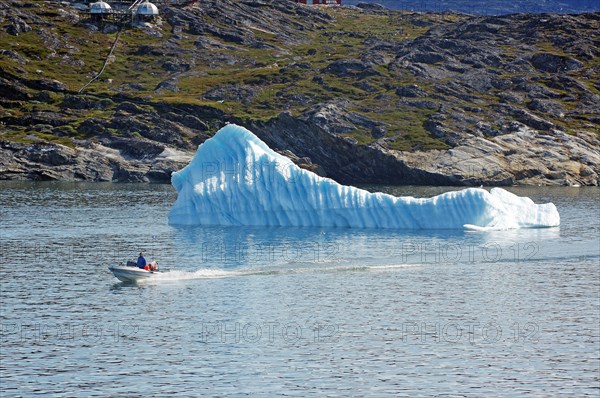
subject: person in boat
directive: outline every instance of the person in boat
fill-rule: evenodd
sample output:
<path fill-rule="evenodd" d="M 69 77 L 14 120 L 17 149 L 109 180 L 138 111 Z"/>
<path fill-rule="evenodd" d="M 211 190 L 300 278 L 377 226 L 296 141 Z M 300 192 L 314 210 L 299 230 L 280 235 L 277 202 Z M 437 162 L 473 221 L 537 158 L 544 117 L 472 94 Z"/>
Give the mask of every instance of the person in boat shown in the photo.
<path fill-rule="evenodd" d="M 143 256 L 143 254 L 141 251 L 137 260 L 137 267 L 141 269 L 145 269 L 145 268 L 147 264 L 146 260 Z"/>
<path fill-rule="evenodd" d="M 154 272 L 155 271 L 157 271 L 158 267 L 158 263 L 155 261 L 152 262 L 147 264 L 145 268 L 146 270 Z"/>

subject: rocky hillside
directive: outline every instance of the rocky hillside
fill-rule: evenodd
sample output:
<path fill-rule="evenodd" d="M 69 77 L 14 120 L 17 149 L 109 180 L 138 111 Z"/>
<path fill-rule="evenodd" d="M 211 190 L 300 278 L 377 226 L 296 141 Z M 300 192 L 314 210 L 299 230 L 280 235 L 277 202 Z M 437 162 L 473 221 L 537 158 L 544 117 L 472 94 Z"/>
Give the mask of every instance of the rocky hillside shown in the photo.
<path fill-rule="evenodd" d="M 265 0 L 202 0 L 192 4 L 162 8 L 159 20 L 131 27 L 114 21 L 90 22 L 70 2 L 11 0 L 0 5 L 0 178 L 119 181 L 168 181 L 170 173 L 186 164 L 196 147 L 228 121 L 247 126 L 270 145 L 305 167 L 345 183 L 465 185 L 496 184 L 598 185 L 600 170 L 600 83 L 600 14 L 479 17 L 451 13 L 425 14 L 386 10 L 374 6 L 324 8 L 298 5 L 291 1 L 269 2 Z M 89 84 L 106 63 L 103 74 Z"/>

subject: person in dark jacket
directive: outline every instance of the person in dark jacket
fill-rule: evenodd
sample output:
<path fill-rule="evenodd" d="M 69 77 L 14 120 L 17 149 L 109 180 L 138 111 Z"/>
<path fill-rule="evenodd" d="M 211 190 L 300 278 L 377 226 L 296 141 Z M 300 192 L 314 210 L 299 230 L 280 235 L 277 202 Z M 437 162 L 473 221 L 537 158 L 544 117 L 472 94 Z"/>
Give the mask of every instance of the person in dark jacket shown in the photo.
<path fill-rule="evenodd" d="M 141 269 L 144 269 L 147 264 L 146 260 L 143 256 L 143 254 L 141 251 L 137 260 L 137 267 Z"/>

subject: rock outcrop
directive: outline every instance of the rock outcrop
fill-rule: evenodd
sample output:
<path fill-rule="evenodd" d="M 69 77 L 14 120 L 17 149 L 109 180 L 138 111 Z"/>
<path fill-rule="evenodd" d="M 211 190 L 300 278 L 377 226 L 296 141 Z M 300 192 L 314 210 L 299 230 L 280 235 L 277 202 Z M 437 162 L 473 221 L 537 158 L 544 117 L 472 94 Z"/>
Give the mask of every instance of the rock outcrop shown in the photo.
<path fill-rule="evenodd" d="M 345 183 L 461 185 L 598 185 L 600 170 L 600 86 L 599 47 L 600 13 L 575 15 L 525 14 L 486 17 L 451 13 L 427 14 L 397 12 L 373 5 L 323 8 L 302 6 L 292 1 L 220 0 L 162 7 L 160 19 L 134 28 L 87 20 L 66 2 L 49 1 L 44 8 L 38 1 L 12 0 L 0 4 L 0 179 L 35 179 L 168 182 L 171 171 L 183 167 L 200 144 L 229 121 L 244 125 L 300 166 Z M 106 73 L 79 94 L 80 89 L 95 76 L 106 59 Z M 116 50 L 105 58 L 119 28 L 123 30 Z"/>
<path fill-rule="evenodd" d="M 135 182 L 153 182 L 168 183 L 172 172 L 182 168 L 191 158 L 191 154 L 187 153 L 164 150 L 157 154 L 153 143 L 147 143 L 146 149 L 141 141 L 134 144 L 122 142 L 118 144 L 113 142 L 106 146 L 101 143 L 84 143 L 76 148 L 67 147 L 63 145 L 50 143 L 22 144 L 3 141 L 0 145 L 0 153 L 2 157 L 0 164 L 0 179 L 27 179 L 31 180 L 90 181 Z"/>

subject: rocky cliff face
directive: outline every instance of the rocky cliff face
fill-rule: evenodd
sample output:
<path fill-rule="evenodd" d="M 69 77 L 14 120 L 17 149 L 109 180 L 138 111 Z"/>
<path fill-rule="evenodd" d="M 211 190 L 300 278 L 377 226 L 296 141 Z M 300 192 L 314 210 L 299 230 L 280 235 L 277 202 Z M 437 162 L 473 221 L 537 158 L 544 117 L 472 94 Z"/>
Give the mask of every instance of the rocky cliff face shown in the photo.
<path fill-rule="evenodd" d="M 481 17 L 456 14 L 421 14 L 386 10 L 378 7 L 307 7 L 286 1 L 273 3 L 260 0 L 215 0 L 162 8 L 159 20 L 130 27 L 111 21 L 90 21 L 76 11 L 75 3 L 11 1 L 0 5 L 0 179 L 36 179 L 168 182 L 171 172 L 184 166 L 200 144 L 228 121 L 251 128 L 268 144 L 302 166 L 345 183 L 430 184 L 435 185 L 597 185 L 600 172 L 599 136 L 600 81 L 600 14 L 562 15 L 520 15 Z M 77 92 L 97 74 L 106 60 L 105 72 L 81 93 Z"/>

